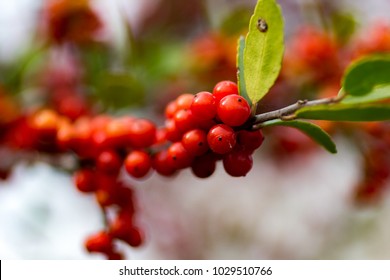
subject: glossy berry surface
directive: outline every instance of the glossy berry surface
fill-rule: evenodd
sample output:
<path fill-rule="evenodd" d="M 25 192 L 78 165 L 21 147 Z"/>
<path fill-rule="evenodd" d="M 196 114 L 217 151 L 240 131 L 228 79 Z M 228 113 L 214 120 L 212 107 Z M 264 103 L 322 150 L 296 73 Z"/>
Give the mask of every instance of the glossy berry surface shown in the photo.
<path fill-rule="evenodd" d="M 227 125 L 222 124 L 218 124 L 211 128 L 207 136 L 208 145 L 212 151 L 218 154 L 224 154 L 228 153 L 232 151 L 236 144 L 236 134 L 232 128 Z"/>
<path fill-rule="evenodd" d="M 253 161 L 252 156 L 250 153 L 243 151 L 237 150 L 224 156 L 223 161 L 223 165 L 226 172 L 230 175 L 234 177 L 239 177 L 246 176 L 246 175 L 251 169 L 253 165 Z"/>
<path fill-rule="evenodd" d="M 209 120 L 213 119 L 216 115 L 217 111 L 217 103 L 214 96 L 211 93 L 207 92 L 198 92 L 194 97 L 193 101 L 191 105 L 191 110 L 195 118 L 201 120 Z"/>
<path fill-rule="evenodd" d="M 221 99 L 218 105 L 217 110 L 217 114 L 221 121 L 225 124 L 232 126 L 240 126 L 244 124 L 248 119 L 250 117 L 251 111 L 250 107 L 248 103 L 242 96 L 236 95 L 228 95 Z"/>
<path fill-rule="evenodd" d="M 215 98 L 217 105 L 220 101 L 220 100 L 226 96 L 231 95 L 238 95 L 238 89 L 237 84 L 231 81 L 222 81 L 218 83 L 217 83 L 214 88 L 213 90 L 213 94 Z"/>
<path fill-rule="evenodd" d="M 142 151 L 134 150 L 128 154 L 125 160 L 125 168 L 128 174 L 136 178 L 141 178 L 147 175 L 149 172 L 151 168 L 151 161 L 150 157 L 147 153 Z"/>
<path fill-rule="evenodd" d="M 208 150 L 209 149 L 207 141 L 207 134 L 202 130 L 198 129 L 194 129 L 189 131 L 183 135 L 182 142 L 183 147 L 187 150 L 188 153 L 195 156 L 199 156 L 205 154 Z"/>

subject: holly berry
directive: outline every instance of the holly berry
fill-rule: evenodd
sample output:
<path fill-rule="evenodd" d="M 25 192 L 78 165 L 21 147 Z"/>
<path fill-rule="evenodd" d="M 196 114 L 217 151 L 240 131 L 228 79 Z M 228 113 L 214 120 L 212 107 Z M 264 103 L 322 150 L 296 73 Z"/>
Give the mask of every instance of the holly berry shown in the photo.
<path fill-rule="evenodd" d="M 215 98 L 211 93 L 207 92 L 203 91 L 205 92 L 200 92 L 196 94 L 191 105 L 191 110 L 195 118 L 199 119 L 200 120 L 209 120 L 213 119 L 216 115 L 217 111 L 217 104 Z"/>
<path fill-rule="evenodd" d="M 198 129 L 194 129 L 189 131 L 183 135 L 182 142 L 183 147 L 192 155 L 197 156 L 199 156 L 207 152 L 209 148 L 208 146 L 207 139 L 207 134 L 202 130 Z"/>
<path fill-rule="evenodd" d="M 154 155 L 152 159 L 152 165 L 156 172 L 164 176 L 169 176 L 173 175 L 176 171 L 176 169 L 173 165 L 173 164 L 168 155 L 168 151 L 166 150 L 162 150 Z"/>
<path fill-rule="evenodd" d="M 231 152 L 236 144 L 236 134 L 233 129 L 229 126 L 224 124 L 218 124 L 211 128 L 207 135 L 207 138 L 208 144 L 211 150 L 218 154 L 225 154 Z"/>
<path fill-rule="evenodd" d="M 176 169 L 181 169 L 189 167 L 191 164 L 193 157 L 184 147 L 182 143 L 183 142 L 175 142 L 169 147 L 168 152 L 168 157 L 171 165 Z"/>
<path fill-rule="evenodd" d="M 251 154 L 245 151 L 237 150 L 234 151 L 224 156 L 223 161 L 223 165 L 226 172 L 230 175 L 234 177 L 238 177 L 245 176 L 251 169 L 253 165 L 253 160 Z"/>
<path fill-rule="evenodd" d="M 255 150 L 261 146 L 264 140 L 264 136 L 260 130 L 252 131 L 242 130 L 237 133 L 237 143 L 241 148 L 242 149 L 251 152 Z"/>
<path fill-rule="evenodd" d="M 104 172 L 111 173 L 117 173 L 121 167 L 122 163 L 122 161 L 118 153 L 112 150 L 107 150 L 102 152 L 101 152 L 97 158 L 96 163 L 97 169 Z"/>
<path fill-rule="evenodd" d="M 109 234 L 103 231 L 102 231 L 88 237 L 84 244 L 86 249 L 90 252 L 106 253 L 110 253 L 113 249 L 112 238 Z"/>
<path fill-rule="evenodd" d="M 194 128 L 195 128 L 195 123 L 191 110 L 185 109 L 183 109 L 176 112 L 174 118 L 175 124 L 178 130 L 183 133 Z"/>
<path fill-rule="evenodd" d="M 144 243 L 144 234 L 141 229 L 137 227 L 132 227 L 134 228 L 131 228 L 130 232 L 127 238 L 124 239 L 124 241 L 133 247 L 138 247 Z"/>
<path fill-rule="evenodd" d="M 211 153 L 209 153 L 202 156 L 195 158 L 191 166 L 191 169 L 194 175 L 200 178 L 207 178 L 211 176 L 214 172 L 216 168 L 216 157 Z"/>
<path fill-rule="evenodd" d="M 156 136 L 156 127 L 151 121 L 144 119 L 136 119 L 129 124 L 130 142 L 132 147 L 137 149 L 146 148 L 150 146 L 155 142 Z"/>
<path fill-rule="evenodd" d="M 193 94 L 185 93 L 183 94 L 182 94 L 176 99 L 177 111 L 180 110 L 186 110 L 190 109 L 194 96 Z"/>
<path fill-rule="evenodd" d="M 226 96 L 231 95 L 238 95 L 238 88 L 237 84 L 231 81 L 222 81 L 218 83 L 217 83 L 214 88 L 213 90 L 213 94 L 215 98 L 217 105 L 220 101 L 220 100 Z"/>
<path fill-rule="evenodd" d="M 220 120 L 225 124 L 232 126 L 239 126 L 244 124 L 248 119 L 251 113 L 250 107 L 248 103 L 242 96 L 236 95 L 228 95 L 221 99 L 218 105 L 217 110 L 217 114 Z"/>
<path fill-rule="evenodd" d="M 96 187 L 94 178 L 95 176 L 92 170 L 87 169 L 83 169 L 78 171 L 74 174 L 74 179 L 75 185 L 79 191 L 84 192 L 86 193 L 95 191 Z"/>
<path fill-rule="evenodd" d="M 128 174 L 136 178 L 141 178 L 147 175 L 149 172 L 151 168 L 151 161 L 150 156 L 146 153 L 142 151 L 136 150 L 134 150 L 128 154 L 124 162 L 125 168 Z"/>

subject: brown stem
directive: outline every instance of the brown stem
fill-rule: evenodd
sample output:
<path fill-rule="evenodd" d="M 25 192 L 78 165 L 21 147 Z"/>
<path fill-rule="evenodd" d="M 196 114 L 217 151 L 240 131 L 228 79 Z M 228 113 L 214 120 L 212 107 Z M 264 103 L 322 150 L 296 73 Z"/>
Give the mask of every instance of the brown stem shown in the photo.
<path fill-rule="evenodd" d="M 295 103 L 286 107 L 277 110 L 259 114 L 253 117 L 251 121 L 252 125 L 255 127 L 262 124 L 263 122 L 276 119 L 287 120 L 292 120 L 296 118 L 295 113 L 298 110 L 304 107 L 314 106 L 318 105 L 331 104 L 338 103 L 345 96 L 341 95 L 339 96 L 330 98 L 326 98 L 315 100 L 310 101 L 306 100 L 299 100 Z"/>

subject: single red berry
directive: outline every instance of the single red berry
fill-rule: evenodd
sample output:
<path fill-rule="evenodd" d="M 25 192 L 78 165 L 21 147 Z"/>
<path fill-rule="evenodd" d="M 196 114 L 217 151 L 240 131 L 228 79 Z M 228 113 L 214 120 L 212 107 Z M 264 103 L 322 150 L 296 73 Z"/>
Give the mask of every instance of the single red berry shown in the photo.
<path fill-rule="evenodd" d="M 117 184 L 117 188 L 115 194 L 115 204 L 124 209 L 129 213 L 134 213 L 135 211 L 133 190 L 127 186 L 123 185 L 123 183 L 119 182 Z"/>
<path fill-rule="evenodd" d="M 171 165 L 176 169 L 181 169 L 189 167 L 191 164 L 193 157 L 190 153 L 186 150 L 181 142 L 175 142 L 169 147 L 168 152 L 168 157 Z"/>
<path fill-rule="evenodd" d="M 176 123 L 173 119 L 169 119 L 165 121 L 166 137 L 169 141 L 174 142 L 179 141 L 182 137 L 182 133 L 178 128 L 176 125 Z"/>
<path fill-rule="evenodd" d="M 225 96 L 232 95 L 233 94 L 238 95 L 238 89 L 237 84 L 231 81 L 220 81 L 222 82 L 217 83 L 213 90 L 213 94 L 217 103 L 218 104 L 222 98 L 224 98 Z"/>
<path fill-rule="evenodd" d="M 87 193 L 92 192 L 96 190 L 95 181 L 94 179 L 95 175 L 93 171 L 88 169 L 81 169 L 83 170 L 78 170 L 74 175 L 74 181 L 76 186 L 79 191 Z"/>
<path fill-rule="evenodd" d="M 105 207 L 113 205 L 116 201 L 117 197 L 118 184 L 117 179 L 117 175 L 108 173 L 97 172 L 95 175 L 96 185 L 97 183 L 97 189 L 95 193 L 96 199 L 99 204 L 101 207 Z"/>
<path fill-rule="evenodd" d="M 192 110 L 184 109 L 182 110 L 177 111 L 174 117 L 174 120 L 177 128 L 183 133 L 195 128 L 195 123 L 194 118 L 191 111 Z"/>
<path fill-rule="evenodd" d="M 133 213 L 125 211 L 120 211 L 117 216 L 110 225 L 110 227 L 109 232 L 112 237 L 124 240 L 126 240 L 131 234 L 133 226 Z"/>
<path fill-rule="evenodd" d="M 208 150 L 209 149 L 207 141 L 207 135 L 205 131 L 199 129 L 195 129 L 189 131 L 183 135 L 182 142 L 183 147 L 192 155 L 195 156 L 199 156 L 205 154 Z"/>
<path fill-rule="evenodd" d="M 220 120 L 224 123 L 230 126 L 239 126 L 244 124 L 248 119 L 250 117 L 251 111 L 250 107 L 248 103 L 242 96 L 236 95 L 228 95 L 221 99 L 218 105 L 217 110 L 217 114 Z"/>
<path fill-rule="evenodd" d="M 177 111 L 177 106 L 178 108 L 176 100 L 175 100 L 170 102 L 166 105 L 165 110 L 165 117 L 168 119 L 173 118 L 175 114 Z"/>
<path fill-rule="evenodd" d="M 191 111 L 195 118 L 201 120 L 209 120 L 213 119 L 216 115 L 217 111 L 217 104 L 213 95 L 209 92 L 207 92 L 203 91 L 196 94 L 191 105 Z"/>
<path fill-rule="evenodd" d="M 138 247 L 143 244 L 144 240 L 144 234 L 141 230 L 141 229 L 137 227 L 133 227 L 129 235 L 124 241 L 133 247 Z"/>
<path fill-rule="evenodd" d="M 215 154 L 209 153 L 196 158 L 195 158 L 191 166 L 192 171 L 194 175 L 200 178 L 206 178 L 211 176 L 214 172 L 216 168 L 216 159 L 214 155 Z"/>
<path fill-rule="evenodd" d="M 149 172 L 151 168 L 151 161 L 150 156 L 146 153 L 142 151 L 137 150 L 133 150 L 135 151 L 130 152 L 127 156 L 124 163 L 127 173 L 136 178 L 141 178 L 147 175 Z"/>
<path fill-rule="evenodd" d="M 107 233 L 103 231 L 102 231 L 88 237 L 84 244 L 86 249 L 90 252 L 108 253 L 112 251 L 113 247 L 112 239 L 110 235 Z"/>
<path fill-rule="evenodd" d="M 177 97 L 176 102 L 177 107 L 177 111 L 180 110 L 186 110 L 190 109 L 194 96 L 193 94 L 188 93 L 184 93 Z"/>
<path fill-rule="evenodd" d="M 156 136 L 156 128 L 154 124 L 150 121 L 145 119 L 137 119 L 130 123 L 129 125 L 130 139 L 129 139 L 132 147 L 138 149 L 150 147 L 155 142 Z"/>
<path fill-rule="evenodd" d="M 236 134 L 232 128 L 227 125 L 223 124 L 218 124 L 211 128 L 207 135 L 207 138 L 208 144 L 212 151 L 219 154 L 225 154 L 231 152 L 236 144 Z"/>
<path fill-rule="evenodd" d="M 236 150 L 224 156 L 223 161 L 223 165 L 226 172 L 230 175 L 234 177 L 238 177 L 245 176 L 251 169 L 253 165 L 253 160 L 251 154 L 247 152 L 238 150 Z"/>
<path fill-rule="evenodd" d="M 96 160 L 96 162 L 97 170 L 109 173 L 115 173 L 119 172 L 120 169 L 122 164 L 122 161 L 118 153 L 112 150 L 108 150 L 101 152 L 98 156 Z"/>
<path fill-rule="evenodd" d="M 246 151 L 251 152 L 255 150 L 261 146 L 264 140 L 264 136 L 260 130 L 252 131 L 242 130 L 237 133 L 237 143 L 241 148 L 241 149 Z"/>
<path fill-rule="evenodd" d="M 162 150 L 154 155 L 152 158 L 152 165 L 156 172 L 164 176 L 169 176 L 173 175 L 176 171 L 176 169 L 173 165 L 171 160 L 170 160 L 168 155 L 168 151 L 164 150 Z"/>

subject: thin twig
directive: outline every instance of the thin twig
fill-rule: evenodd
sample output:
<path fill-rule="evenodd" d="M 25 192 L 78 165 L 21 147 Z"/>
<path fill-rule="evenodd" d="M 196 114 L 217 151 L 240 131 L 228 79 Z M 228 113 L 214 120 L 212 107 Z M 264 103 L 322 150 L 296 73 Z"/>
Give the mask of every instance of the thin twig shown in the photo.
<path fill-rule="evenodd" d="M 283 108 L 277 110 L 259 114 L 253 117 L 251 121 L 252 125 L 256 126 L 260 124 L 259 129 L 263 122 L 276 119 L 287 120 L 292 120 L 296 118 L 295 113 L 298 110 L 304 107 L 314 106 L 318 105 L 333 104 L 340 102 L 344 96 L 343 95 L 335 97 L 320 99 L 311 101 L 305 100 L 300 100 L 293 104 Z"/>

